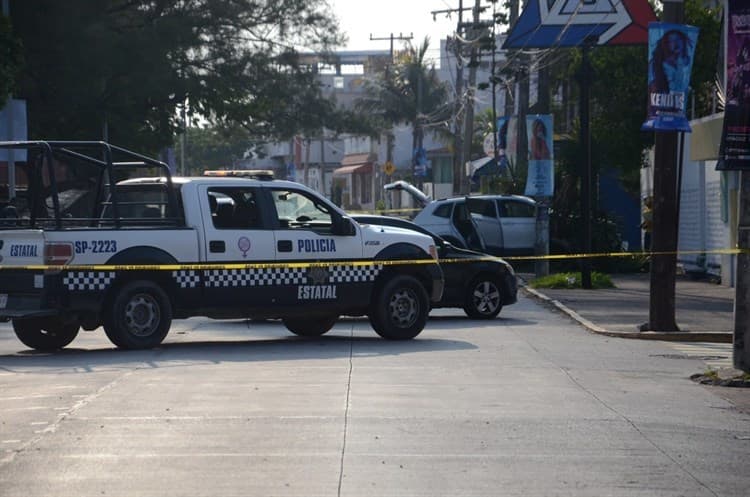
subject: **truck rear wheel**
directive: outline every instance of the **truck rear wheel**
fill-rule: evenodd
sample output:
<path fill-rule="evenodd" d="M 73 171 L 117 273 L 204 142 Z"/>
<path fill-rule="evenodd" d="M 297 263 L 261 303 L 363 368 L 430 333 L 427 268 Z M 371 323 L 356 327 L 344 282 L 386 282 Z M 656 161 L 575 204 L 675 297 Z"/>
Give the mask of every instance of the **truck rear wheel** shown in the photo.
<path fill-rule="evenodd" d="M 338 319 L 338 316 L 317 316 L 319 317 L 299 318 L 291 318 L 283 319 L 283 322 L 287 329 L 296 335 L 308 337 L 315 337 L 320 336 L 328 332 L 334 326 Z"/>
<path fill-rule="evenodd" d="M 171 325 L 172 311 L 170 300 L 164 291 L 155 283 L 148 281 L 132 281 L 118 289 L 113 299 L 110 312 L 104 316 L 104 329 L 110 341 L 118 347 L 126 349 L 144 349 L 156 347 L 161 343 L 167 334 Z"/>
<path fill-rule="evenodd" d="M 15 333 L 19 340 L 25 345 L 33 349 L 44 351 L 52 351 L 62 349 L 73 341 L 76 337 L 79 331 L 79 323 L 72 321 L 67 322 L 58 318 L 46 317 L 43 318 L 14 319 L 12 324 Z"/>
<path fill-rule="evenodd" d="M 407 340 L 416 337 L 423 329 L 426 323 L 430 308 L 427 292 L 418 280 L 410 276 L 401 275 L 393 278 L 386 283 L 375 297 L 374 305 L 371 309 L 369 317 L 372 327 L 380 337 L 392 340 Z"/>

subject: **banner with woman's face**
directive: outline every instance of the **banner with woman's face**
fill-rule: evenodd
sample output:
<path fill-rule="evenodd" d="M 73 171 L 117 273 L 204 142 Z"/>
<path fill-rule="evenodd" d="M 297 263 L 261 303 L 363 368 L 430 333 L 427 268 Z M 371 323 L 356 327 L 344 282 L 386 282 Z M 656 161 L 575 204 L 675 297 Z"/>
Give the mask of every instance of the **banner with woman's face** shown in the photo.
<path fill-rule="evenodd" d="M 640 129 L 659 131 L 691 131 L 686 115 L 687 101 L 693 62 L 699 29 L 693 26 L 665 23 L 649 23 L 649 46 L 647 119 Z"/>
<path fill-rule="evenodd" d="M 525 194 L 536 197 L 552 196 L 554 191 L 553 131 L 552 115 L 527 115 L 526 120 L 526 125 L 528 149 L 528 173 Z"/>

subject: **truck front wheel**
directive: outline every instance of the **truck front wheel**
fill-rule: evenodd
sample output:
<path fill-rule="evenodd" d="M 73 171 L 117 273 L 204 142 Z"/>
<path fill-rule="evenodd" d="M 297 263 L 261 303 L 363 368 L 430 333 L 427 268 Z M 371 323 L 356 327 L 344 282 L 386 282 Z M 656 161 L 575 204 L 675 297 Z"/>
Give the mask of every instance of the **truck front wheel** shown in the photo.
<path fill-rule="evenodd" d="M 170 300 L 162 288 L 150 281 L 132 281 L 118 289 L 112 301 L 111 310 L 104 316 L 104 329 L 110 341 L 118 347 L 126 349 L 144 349 L 156 347 L 161 343 L 167 334 L 171 325 L 172 311 Z"/>
<path fill-rule="evenodd" d="M 393 278 L 386 283 L 375 297 L 374 304 L 370 310 L 369 318 L 373 328 L 381 337 L 392 340 L 407 340 L 416 337 L 423 329 L 426 323 L 430 308 L 427 292 L 418 280 L 410 276 L 401 275 Z"/>
<path fill-rule="evenodd" d="M 322 316 L 324 317 L 291 318 L 283 319 L 284 324 L 288 330 L 297 335 L 307 337 L 315 337 L 323 335 L 331 329 L 338 320 L 338 316 Z"/>
<path fill-rule="evenodd" d="M 33 349 L 44 351 L 52 351 L 64 348 L 75 339 L 79 331 L 79 323 L 72 321 L 64 321 L 59 318 L 47 317 L 43 318 L 13 319 L 13 328 L 16 335 L 23 344 Z"/>

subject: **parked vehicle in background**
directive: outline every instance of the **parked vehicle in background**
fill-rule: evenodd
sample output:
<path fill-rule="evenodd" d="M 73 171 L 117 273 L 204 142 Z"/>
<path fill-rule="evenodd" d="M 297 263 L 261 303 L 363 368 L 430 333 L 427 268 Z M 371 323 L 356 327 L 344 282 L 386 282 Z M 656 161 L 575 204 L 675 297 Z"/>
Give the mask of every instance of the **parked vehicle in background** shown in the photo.
<path fill-rule="evenodd" d="M 433 307 L 460 307 L 470 317 L 476 319 L 491 319 L 497 316 L 503 307 L 515 303 L 517 299 L 517 283 L 515 274 L 511 265 L 499 258 L 457 247 L 427 229 L 407 220 L 394 217 L 370 215 L 353 215 L 352 218 L 360 224 L 366 224 L 406 228 L 426 234 L 432 237 L 437 248 L 439 261 L 444 275 L 444 289 L 442 298 L 438 303 L 433 303 Z"/>
<path fill-rule="evenodd" d="M 416 205 L 423 209 L 411 220 L 416 224 L 443 238 L 458 247 L 475 250 L 498 256 L 521 255 L 529 255 L 534 253 L 536 237 L 536 202 L 528 197 L 516 195 L 482 195 L 446 198 L 434 200 L 413 185 L 405 181 L 397 181 L 383 186 L 386 191 L 405 191 L 413 197 Z"/>

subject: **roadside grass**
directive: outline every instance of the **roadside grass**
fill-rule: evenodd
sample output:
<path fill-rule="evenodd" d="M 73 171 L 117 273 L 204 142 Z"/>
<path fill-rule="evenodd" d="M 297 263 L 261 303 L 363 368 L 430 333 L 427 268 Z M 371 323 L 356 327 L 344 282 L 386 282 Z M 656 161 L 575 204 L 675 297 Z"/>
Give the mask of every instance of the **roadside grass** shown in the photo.
<path fill-rule="evenodd" d="M 566 272 L 564 273 L 559 273 L 532 280 L 529 284 L 532 288 L 569 289 L 581 288 L 581 272 Z M 608 288 L 614 288 L 615 286 L 608 274 L 596 272 L 592 272 L 591 277 L 593 289 Z"/>

